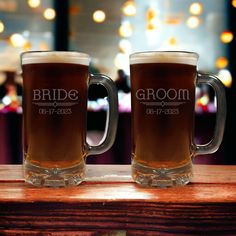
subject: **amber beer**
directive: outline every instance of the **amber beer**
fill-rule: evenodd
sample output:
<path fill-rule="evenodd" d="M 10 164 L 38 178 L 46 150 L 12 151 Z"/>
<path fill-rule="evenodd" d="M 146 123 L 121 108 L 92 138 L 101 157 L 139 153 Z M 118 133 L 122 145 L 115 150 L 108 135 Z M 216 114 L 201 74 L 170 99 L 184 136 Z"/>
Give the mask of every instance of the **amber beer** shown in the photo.
<path fill-rule="evenodd" d="M 85 155 L 85 151 L 82 144 L 85 143 L 86 133 L 86 122 L 88 69 L 88 65 L 52 63 L 40 63 L 38 64 L 24 64 L 23 67 L 25 96 L 24 97 L 25 116 L 24 123 L 24 149 L 25 161 L 37 166 L 43 166 L 47 168 L 60 168 L 77 165 L 82 161 Z M 74 94 L 71 98 L 68 94 Z M 68 75 L 68 70 L 71 73 Z"/>
<path fill-rule="evenodd" d="M 195 154 L 196 148 L 193 141 L 194 133 L 195 88 L 197 80 L 197 73 L 196 66 L 198 57 L 197 54 L 181 52 L 147 52 L 133 54 L 130 59 L 131 87 L 132 117 L 132 176 L 136 182 L 146 185 L 158 186 L 165 187 L 187 183 L 192 174 L 192 158 Z"/>
<path fill-rule="evenodd" d="M 24 54 L 23 53 L 22 60 L 23 84 L 24 88 L 23 106 L 24 116 L 24 165 L 26 181 L 38 185 L 54 186 L 75 185 L 81 182 L 84 176 L 85 166 L 85 158 L 90 150 L 89 146 L 86 142 L 87 115 L 87 98 L 89 78 L 89 72 L 88 68 L 90 59 L 86 54 L 71 52 L 33 52 Z"/>

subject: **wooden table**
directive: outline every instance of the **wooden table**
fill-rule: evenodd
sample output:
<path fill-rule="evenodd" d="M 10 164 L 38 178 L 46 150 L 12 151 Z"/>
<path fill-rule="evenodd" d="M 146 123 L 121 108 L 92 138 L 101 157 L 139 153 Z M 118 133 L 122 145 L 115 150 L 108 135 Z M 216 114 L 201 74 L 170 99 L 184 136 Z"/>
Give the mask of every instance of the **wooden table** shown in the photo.
<path fill-rule="evenodd" d="M 77 187 L 59 188 L 38 188 L 24 183 L 22 175 L 22 165 L 1 165 L 0 170 L 0 235 L 94 235 L 165 235 L 236 235 L 236 166 L 195 165 L 193 182 L 186 186 L 166 189 L 146 188 L 139 186 L 130 179 L 130 165 L 88 165 L 87 180 Z"/>

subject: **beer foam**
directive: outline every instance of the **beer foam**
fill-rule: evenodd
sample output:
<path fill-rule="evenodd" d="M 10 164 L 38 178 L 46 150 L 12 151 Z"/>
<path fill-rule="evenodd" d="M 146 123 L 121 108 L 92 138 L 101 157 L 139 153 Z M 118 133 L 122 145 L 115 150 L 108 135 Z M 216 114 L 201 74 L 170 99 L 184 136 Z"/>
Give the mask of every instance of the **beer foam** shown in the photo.
<path fill-rule="evenodd" d="M 172 63 L 181 64 L 196 65 L 197 63 L 198 57 L 199 57 L 197 53 L 192 52 L 176 51 L 148 51 L 146 52 L 138 52 L 130 55 L 130 64 L 134 64 L 153 63 Z"/>
<path fill-rule="evenodd" d="M 77 64 L 84 65 L 88 66 L 90 62 L 90 58 L 88 54 L 72 51 L 32 51 L 30 52 L 26 52 L 21 54 L 21 57 L 22 65 L 28 64 L 49 63 L 64 63 Z"/>

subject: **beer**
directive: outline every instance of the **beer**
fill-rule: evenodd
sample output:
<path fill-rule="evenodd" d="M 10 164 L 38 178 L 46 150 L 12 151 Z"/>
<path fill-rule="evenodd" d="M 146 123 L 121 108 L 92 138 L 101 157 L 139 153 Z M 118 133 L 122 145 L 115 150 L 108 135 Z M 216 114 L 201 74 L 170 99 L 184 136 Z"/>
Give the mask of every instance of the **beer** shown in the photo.
<path fill-rule="evenodd" d="M 221 82 L 213 75 L 205 75 L 198 72 L 196 67 L 198 58 L 196 53 L 176 51 L 154 52 L 145 52 L 135 53 L 130 56 L 131 95 L 132 139 L 132 177 L 137 183 L 148 186 L 169 187 L 176 185 L 183 185 L 188 183 L 192 175 L 192 159 L 194 155 L 213 153 L 218 149 L 223 137 L 225 117 L 226 117 L 224 88 Z M 196 85 L 200 83 L 209 83 L 215 90 L 218 104 L 217 105 L 218 110 L 214 135 L 212 140 L 208 143 L 204 145 L 198 145 L 194 143 L 194 123 L 195 91 Z"/>
<path fill-rule="evenodd" d="M 133 138 L 132 153 L 132 159 L 141 164 L 147 166 L 154 168 L 171 168 L 185 165 L 191 162 L 191 158 L 193 154 L 192 146 L 193 134 L 193 122 L 195 98 L 196 66 L 187 64 L 168 63 L 168 59 L 160 63 L 149 63 L 131 64 L 132 92 L 132 134 Z"/>
<path fill-rule="evenodd" d="M 51 63 L 48 61 L 44 63 L 34 64 L 23 64 L 24 84 L 24 105 L 23 109 L 25 110 L 24 117 L 24 151 L 25 161 L 37 166 L 43 166 L 46 168 L 64 168 L 76 165 L 83 161 L 86 154 L 86 151 L 84 146 L 86 137 L 86 121 L 87 99 L 88 69 L 87 65 L 63 63 Z"/>
<path fill-rule="evenodd" d="M 90 59 L 87 54 L 76 52 L 54 52 L 56 51 L 42 52 L 27 52 L 22 54 L 22 68 L 24 95 L 23 98 L 23 130 L 24 174 L 26 182 L 39 186 L 53 186 L 53 187 L 79 184 L 83 180 L 85 173 L 85 157 L 91 154 L 99 154 L 104 152 L 110 148 L 113 143 L 115 138 L 118 116 L 118 106 L 116 89 L 113 81 L 108 77 L 104 75 L 90 75 L 88 67 Z M 107 90 L 109 107 L 104 137 L 98 146 L 90 146 L 86 141 L 87 121 L 87 102 L 88 86 L 91 84 L 99 84 L 104 86 Z"/>

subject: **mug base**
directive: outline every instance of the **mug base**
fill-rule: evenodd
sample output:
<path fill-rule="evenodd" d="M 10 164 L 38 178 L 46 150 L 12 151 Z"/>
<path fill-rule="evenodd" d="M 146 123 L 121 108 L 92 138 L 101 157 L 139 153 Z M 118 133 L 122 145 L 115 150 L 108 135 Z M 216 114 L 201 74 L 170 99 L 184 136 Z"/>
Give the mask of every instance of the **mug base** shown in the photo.
<path fill-rule="evenodd" d="M 131 170 L 132 168 L 132 177 L 135 182 L 144 186 L 156 187 L 165 188 L 177 186 L 185 185 L 190 182 L 192 175 L 192 164 L 190 163 L 184 166 L 173 168 L 153 168 L 139 164 L 133 160 L 132 163 Z"/>
<path fill-rule="evenodd" d="M 24 166 L 24 173 L 25 181 L 36 186 L 41 187 L 58 187 L 75 186 L 81 183 L 83 180 L 85 176 L 85 164 L 86 163 L 82 162 L 78 165 L 72 167 L 66 168 L 43 168 L 29 163 L 25 161 Z"/>

